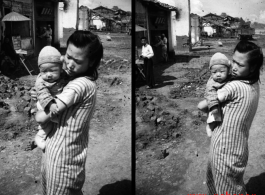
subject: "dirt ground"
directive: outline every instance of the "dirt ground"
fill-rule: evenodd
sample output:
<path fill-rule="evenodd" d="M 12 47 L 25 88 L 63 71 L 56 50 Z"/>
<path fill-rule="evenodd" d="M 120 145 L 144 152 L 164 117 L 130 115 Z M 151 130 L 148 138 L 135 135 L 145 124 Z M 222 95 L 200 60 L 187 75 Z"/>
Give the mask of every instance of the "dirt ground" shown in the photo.
<path fill-rule="evenodd" d="M 232 38 L 226 39 L 221 39 L 223 46 L 219 48 L 217 39 L 207 39 L 204 43 L 211 46 L 210 48 L 206 47 L 195 48 L 192 52 L 188 52 L 186 48 L 177 48 L 175 58 L 166 63 L 159 63 L 155 65 L 155 78 L 157 86 L 153 89 L 147 89 L 140 77 L 137 81 L 135 98 L 136 109 L 136 195 L 170 195 L 207 194 L 205 178 L 206 170 L 206 164 L 209 152 L 210 138 L 207 137 L 205 129 L 206 121 L 206 115 L 197 110 L 197 104 L 203 97 L 206 83 L 209 77 L 208 64 L 212 55 L 216 52 L 223 52 L 230 60 L 232 57 L 233 49 L 239 40 Z M 264 141 L 265 135 L 264 131 L 265 101 L 265 73 L 261 77 L 261 92 L 258 110 L 250 130 L 249 145 L 249 159 L 244 179 L 249 194 L 264 194 L 265 190 L 264 180 L 265 178 L 265 152 Z M 264 49 L 265 47 L 265 36 L 255 36 L 253 41 Z"/>
<path fill-rule="evenodd" d="M 131 190 L 131 83 L 131 36 L 119 33 L 111 34 L 112 41 L 106 41 L 106 33 L 98 33 L 102 41 L 104 48 L 104 58 L 100 67 L 99 74 L 99 78 L 96 82 L 98 87 L 98 93 L 96 109 L 94 117 L 91 122 L 90 136 L 86 166 L 86 180 L 83 189 L 84 194 L 95 195 L 130 194 Z M 32 150 L 28 148 L 30 142 L 34 137 L 37 131 L 37 125 L 34 119 L 34 103 L 30 98 L 30 91 L 35 82 L 36 76 L 22 76 L 18 78 L 11 78 L 1 74 L 0 77 L 0 139 L 0 195 L 41 195 L 41 184 L 40 167 L 42 151 L 37 148 Z M 73 31 L 73 29 L 64 29 L 64 33 L 63 46 L 69 36 Z M 36 67 L 36 58 L 31 64 Z M 65 48 L 61 50 L 65 53 Z"/>

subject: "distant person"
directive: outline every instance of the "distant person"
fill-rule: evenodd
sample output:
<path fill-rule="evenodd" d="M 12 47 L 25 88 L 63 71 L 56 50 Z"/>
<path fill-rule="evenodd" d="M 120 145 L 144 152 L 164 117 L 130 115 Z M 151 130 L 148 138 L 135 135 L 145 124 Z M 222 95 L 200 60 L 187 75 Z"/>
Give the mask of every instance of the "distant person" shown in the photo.
<path fill-rule="evenodd" d="M 166 34 L 162 34 L 161 36 L 162 42 L 162 46 L 163 46 L 162 48 L 162 52 L 164 60 L 166 63 L 168 60 L 167 47 L 167 43 L 168 41 L 165 35 Z"/>
<path fill-rule="evenodd" d="M 47 31 L 49 35 L 49 42 L 51 43 L 49 43 L 51 46 L 52 38 L 52 29 L 50 24 L 48 24 L 47 29 Z"/>
<path fill-rule="evenodd" d="M 156 42 L 155 47 L 160 47 L 159 49 L 161 52 L 162 61 L 167 62 L 167 44 L 166 46 L 165 41 L 162 40 L 161 36 L 157 36 L 157 44 Z"/>
<path fill-rule="evenodd" d="M 45 27 L 43 27 L 43 35 L 42 33 L 39 37 L 43 39 L 44 41 L 44 46 L 51 46 L 52 37 L 51 32 L 50 30 L 52 29 L 49 30 Z"/>
<path fill-rule="evenodd" d="M 222 121 L 222 115 L 220 106 L 218 101 L 217 94 L 217 90 L 222 88 L 230 79 L 231 78 L 230 69 L 231 67 L 230 62 L 227 57 L 223 54 L 218 52 L 214 54 L 211 58 L 209 66 L 210 72 L 211 70 L 211 75 L 207 83 L 205 93 L 205 97 L 206 99 L 202 101 L 198 104 L 198 108 L 201 109 L 208 106 L 208 111 L 209 109 L 207 121 L 206 130 L 208 137 L 211 137 L 212 133 L 212 132 L 217 125 L 218 123 Z"/>
<path fill-rule="evenodd" d="M 154 77 L 153 66 L 153 60 L 152 58 L 154 55 L 152 47 L 148 44 L 147 43 L 146 37 L 142 37 L 141 39 L 142 47 L 142 52 L 140 56 L 140 58 L 144 60 L 144 68 L 143 66 L 145 77 L 146 77 L 147 85 L 148 85 L 147 88 L 153 88 L 155 85 Z"/>

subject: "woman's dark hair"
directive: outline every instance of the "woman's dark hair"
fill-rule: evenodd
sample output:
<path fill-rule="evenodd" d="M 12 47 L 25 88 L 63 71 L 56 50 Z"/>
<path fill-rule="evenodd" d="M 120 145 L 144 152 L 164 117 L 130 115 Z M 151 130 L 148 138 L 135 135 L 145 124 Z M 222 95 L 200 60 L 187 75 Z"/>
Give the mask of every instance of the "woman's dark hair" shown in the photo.
<path fill-rule="evenodd" d="M 251 85 L 252 84 L 260 80 L 260 73 L 263 68 L 263 53 L 261 48 L 254 43 L 249 41 L 240 41 L 236 46 L 234 50 L 234 54 L 237 50 L 240 53 L 247 54 L 248 56 L 248 64 L 250 65 L 250 69 L 251 71 L 250 75 L 246 78 L 245 79 L 250 81 Z"/>
<path fill-rule="evenodd" d="M 89 60 L 89 67 L 87 71 L 82 75 L 87 76 L 89 76 L 93 81 L 97 80 L 98 76 L 98 68 L 100 64 L 101 60 L 103 56 L 103 47 L 99 37 L 91 32 L 89 31 L 83 31 L 80 30 L 76 31 L 68 38 L 67 43 L 67 47 L 71 42 L 75 47 L 80 48 L 84 48 L 88 47 L 86 51 L 87 51 L 87 56 Z"/>

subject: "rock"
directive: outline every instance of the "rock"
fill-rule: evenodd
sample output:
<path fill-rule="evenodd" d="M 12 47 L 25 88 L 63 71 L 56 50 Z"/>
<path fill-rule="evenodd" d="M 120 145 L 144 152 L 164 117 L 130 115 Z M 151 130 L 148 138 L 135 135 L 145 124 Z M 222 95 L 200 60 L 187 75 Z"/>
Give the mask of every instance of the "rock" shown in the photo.
<path fill-rule="evenodd" d="M 154 155 L 155 159 L 159 160 L 164 159 L 169 155 L 169 151 L 168 153 L 166 149 L 162 150 L 156 149 L 158 150 L 156 150 Z"/>
<path fill-rule="evenodd" d="M 6 91 L 8 88 L 9 87 L 5 84 L 1 84 L 0 87 L 0 92 L 2 93 L 6 92 Z"/>
<path fill-rule="evenodd" d="M 22 101 L 20 102 L 16 105 L 18 113 L 19 112 L 23 112 L 25 107 L 29 106 L 28 105 L 28 102 Z"/>
<path fill-rule="evenodd" d="M 30 91 L 31 89 L 31 87 L 26 85 L 24 86 L 25 90 Z"/>
<path fill-rule="evenodd" d="M 29 107 L 25 107 L 24 110 L 24 112 L 29 113 L 30 113 L 31 108 Z"/>
<path fill-rule="evenodd" d="M 27 94 L 28 95 L 25 95 L 21 98 L 26 101 L 31 101 L 31 96 Z"/>
<path fill-rule="evenodd" d="M 19 90 L 21 91 L 25 90 L 24 86 L 19 86 Z"/>
<path fill-rule="evenodd" d="M 147 100 L 147 99 L 144 95 L 142 98 L 141 96 L 141 101 L 143 101 Z"/>
<path fill-rule="evenodd" d="M 17 91 L 15 95 L 17 96 L 15 97 L 20 97 L 24 94 L 20 91 Z"/>
<path fill-rule="evenodd" d="M 147 101 L 148 100 L 152 100 L 154 98 L 151 96 L 146 96 Z"/>
<path fill-rule="evenodd" d="M 195 116 L 200 117 L 201 116 L 201 112 L 198 110 L 196 110 L 192 112 L 192 115 Z"/>
<path fill-rule="evenodd" d="M 157 123 L 159 123 L 163 121 L 163 117 L 159 117 L 158 119 L 157 117 Z"/>
<path fill-rule="evenodd" d="M 141 123 L 142 122 L 142 118 L 138 116 L 136 118 L 136 122 Z"/>
<path fill-rule="evenodd" d="M 146 113 L 142 116 L 143 120 L 143 121 L 148 122 L 150 121 L 152 116 L 153 116 L 153 113 L 152 112 L 148 112 Z"/>
<path fill-rule="evenodd" d="M 141 101 L 139 103 L 139 107 L 143 107 L 142 108 L 146 106 L 148 103 L 149 102 L 143 101 L 145 102 Z"/>
<path fill-rule="evenodd" d="M 155 107 L 153 105 L 149 104 L 147 107 L 148 110 L 153 111 L 155 110 Z"/>
<path fill-rule="evenodd" d="M 173 138 L 177 138 L 181 136 L 181 133 L 179 132 L 174 132 L 172 135 Z"/>
<path fill-rule="evenodd" d="M 159 99 L 157 97 L 153 97 L 152 102 L 155 102 Z"/>
<path fill-rule="evenodd" d="M 12 132 L 7 132 L 6 135 L 7 140 L 10 140 L 15 138 L 16 137 L 16 133 Z"/>
<path fill-rule="evenodd" d="M 151 121 L 156 121 L 157 117 L 156 116 L 152 116 L 151 119 Z"/>

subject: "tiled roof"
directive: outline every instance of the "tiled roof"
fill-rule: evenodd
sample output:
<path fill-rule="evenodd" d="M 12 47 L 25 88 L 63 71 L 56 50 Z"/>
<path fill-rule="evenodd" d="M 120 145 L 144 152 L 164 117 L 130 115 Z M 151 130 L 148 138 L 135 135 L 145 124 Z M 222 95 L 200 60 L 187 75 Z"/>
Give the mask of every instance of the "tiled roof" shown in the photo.
<path fill-rule="evenodd" d="M 147 2 L 151 2 L 159 5 L 167 9 L 172 11 L 177 10 L 178 10 L 178 8 L 167 4 L 161 2 L 157 0 L 143 0 L 141 1 Z"/>

